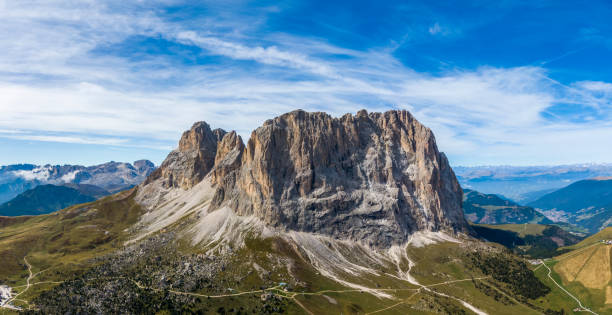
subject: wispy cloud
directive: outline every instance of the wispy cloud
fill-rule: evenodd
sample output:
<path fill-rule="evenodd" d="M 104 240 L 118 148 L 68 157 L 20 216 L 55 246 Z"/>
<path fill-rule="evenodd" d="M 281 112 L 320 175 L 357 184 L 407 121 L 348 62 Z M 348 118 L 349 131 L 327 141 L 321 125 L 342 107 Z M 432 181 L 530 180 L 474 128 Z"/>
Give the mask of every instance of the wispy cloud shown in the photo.
<path fill-rule="evenodd" d="M 42 135 L 39 134 L 35 135 L 19 134 L 15 134 L 10 136 L 5 136 L 8 138 L 23 140 L 41 141 L 50 142 L 74 143 L 79 144 L 88 144 L 111 145 L 119 146 L 125 144 L 127 140 L 123 139 L 101 138 L 100 137 L 92 138 L 72 136 L 64 136 Z"/>
<path fill-rule="evenodd" d="M 129 4 L 89 2 L 77 5 L 50 1 L 33 11 L 27 2 L 7 2 L 0 3 L 0 45 L 8 48 L 0 54 L 0 130 L 0 137 L 16 139 L 156 148 L 164 149 L 174 146 L 181 132 L 197 120 L 205 120 L 215 127 L 238 130 L 245 138 L 266 119 L 293 109 L 322 110 L 338 115 L 364 108 L 379 111 L 394 108 L 407 108 L 436 132 L 441 149 L 447 151 L 455 164 L 533 163 L 590 161 L 612 155 L 612 149 L 596 146 L 610 131 L 610 100 L 612 96 L 611 83 L 583 81 L 568 85 L 557 84 L 542 66 L 509 67 L 482 67 L 466 70 L 454 70 L 433 75 L 416 71 L 400 62 L 387 47 L 358 50 L 334 45 L 323 39 L 276 32 L 255 32 L 275 10 L 263 10 L 246 25 L 226 16 L 184 19 L 166 16 L 165 10 Z M 133 53 L 120 51 L 114 46 L 133 48 L 135 38 L 163 39 L 169 43 L 199 50 L 191 55 L 196 62 L 186 62 L 175 56 L 146 51 L 135 58 Z M 571 107 L 584 105 L 597 108 L 595 118 L 587 124 L 576 122 Z M 447 30 L 435 22 L 428 30 L 431 34 L 444 34 Z M 598 158 L 573 151 L 595 152 Z M 574 141 L 571 147 L 563 141 Z"/>
<path fill-rule="evenodd" d="M 432 26 L 430 26 L 428 30 L 430 34 L 434 35 L 440 33 L 442 30 L 439 24 L 439 23 L 435 22 Z"/>
<path fill-rule="evenodd" d="M 599 81 L 579 81 L 581 82 L 577 82 L 577 85 L 583 89 L 587 90 L 588 91 L 597 92 L 608 93 L 612 92 L 612 83 L 603 82 Z"/>
<path fill-rule="evenodd" d="M 4 131 L 0 130 L 0 138 L 18 140 L 41 142 L 50 142 L 72 144 L 86 144 L 105 146 L 137 148 L 159 150 L 163 150 L 167 151 L 172 149 L 172 146 L 166 145 L 159 143 L 155 143 L 154 139 L 148 139 L 143 142 L 141 138 L 127 136 L 123 137 L 99 135 L 95 135 L 91 136 L 80 133 L 60 132 L 49 132 L 38 130 L 14 130 Z"/>

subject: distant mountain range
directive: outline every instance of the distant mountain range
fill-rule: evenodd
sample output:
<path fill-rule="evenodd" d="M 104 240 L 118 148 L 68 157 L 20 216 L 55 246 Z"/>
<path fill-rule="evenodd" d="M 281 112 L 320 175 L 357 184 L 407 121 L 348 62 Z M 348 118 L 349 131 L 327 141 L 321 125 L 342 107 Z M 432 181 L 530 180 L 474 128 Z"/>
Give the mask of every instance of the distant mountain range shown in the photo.
<path fill-rule="evenodd" d="M 550 218 L 556 221 L 571 223 L 588 229 L 591 233 L 595 233 L 608 226 L 612 226 L 612 179 L 608 178 L 597 178 L 599 179 L 582 180 L 563 188 L 547 194 L 528 204 L 530 206 L 535 208 Z"/>
<path fill-rule="evenodd" d="M 542 196 L 553 191 L 564 187 L 576 181 L 599 177 L 612 176 L 612 164 L 578 164 L 574 165 L 552 166 L 529 166 L 525 167 L 505 166 L 486 166 L 466 167 L 458 166 L 453 169 L 462 187 L 479 191 L 486 194 L 496 194 L 504 196 L 522 204 L 526 204 L 537 199 Z"/>
<path fill-rule="evenodd" d="M 520 224 L 529 223 L 550 224 L 554 223 L 569 231 L 588 233 L 596 233 L 606 227 L 612 225 L 612 178 L 602 177 L 593 179 L 579 181 L 562 188 L 546 194 L 526 205 L 521 205 L 496 194 L 486 194 L 469 189 L 464 189 L 463 205 L 464 215 L 469 221 L 479 224 Z"/>
<path fill-rule="evenodd" d="M 26 191 L 40 185 L 50 184 L 55 185 L 76 184 L 80 185 L 83 184 L 96 186 L 111 193 L 119 191 L 141 183 L 155 168 L 154 164 L 147 160 L 139 160 L 131 164 L 111 161 L 103 164 L 92 166 L 70 165 L 43 165 L 21 164 L 4 166 L 0 167 L 0 203 L 6 202 Z"/>
<path fill-rule="evenodd" d="M 504 199 L 497 195 L 493 194 L 485 194 L 468 189 L 464 189 L 463 206 L 465 218 L 474 223 L 485 224 L 513 224 L 534 223 L 549 224 L 553 222 L 531 207 L 526 206 L 522 206 L 512 201 Z"/>

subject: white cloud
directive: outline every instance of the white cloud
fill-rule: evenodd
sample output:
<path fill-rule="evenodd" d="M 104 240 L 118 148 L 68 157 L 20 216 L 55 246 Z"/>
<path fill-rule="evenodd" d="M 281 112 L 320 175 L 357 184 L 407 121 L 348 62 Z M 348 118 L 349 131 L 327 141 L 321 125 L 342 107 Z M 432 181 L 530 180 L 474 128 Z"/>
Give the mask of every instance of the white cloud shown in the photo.
<path fill-rule="evenodd" d="M 77 170 L 70 172 L 60 177 L 60 181 L 67 183 L 73 182 L 75 180 L 76 176 L 80 171 L 81 170 Z"/>
<path fill-rule="evenodd" d="M 248 60 L 252 60 L 267 64 L 307 70 L 317 74 L 328 76 L 334 76 L 333 72 L 329 67 L 322 63 L 316 62 L 301 54 L 280 50 L 275 46 L 263 47 L 259 46 L 251 47 L 231 42 L 226 41 L 213 37 L 206 37 L 200 36 L 191 30 L 185 32 L 181 32 L 175 35 L 175 39 L 182 43 L 193 44 L 209 50 L 213 53 L 223 55 L 235 59 Z"/>
<path fill-rule="evenodd" d="M 37 167 L 32 170 L 25 170 L 13 171 L 14 176 L 23 178 L 26 180 L 33 181 L 31 180 L 45 181 L 49 179 L 50 175 L 50 171 L 51 167 L 45 166 L 41 166 Z"/>
<path fill-rule="evenodd" d="M 119 139 L 103 138 L 98 137 L 94 138 L 90 138 L 73 136 L 65 136 L 43 135 L 29 135 L 19 134 L 21 135 L 2 136 L 5 138 L 34 141 L 55 142 L 70 143 L 83 144 L 88 144 L 111 145 L 120 146 L 126 143 L 126 140 Z"/>

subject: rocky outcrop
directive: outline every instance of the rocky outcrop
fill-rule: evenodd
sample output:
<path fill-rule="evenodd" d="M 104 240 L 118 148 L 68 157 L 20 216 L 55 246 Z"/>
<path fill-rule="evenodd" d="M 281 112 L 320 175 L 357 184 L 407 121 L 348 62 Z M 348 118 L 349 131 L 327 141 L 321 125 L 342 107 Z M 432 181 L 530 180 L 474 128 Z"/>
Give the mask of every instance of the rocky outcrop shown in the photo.
<path fill-rule="evenodd" d="M 242 216 L 254 215 L 268 225 L 282 229 L 317 233 L 363 242 L 372 246 L 385 247 L 406 242 L 412 233 L 419 231 L 466 231 L 468 228 L 461 209 L 462 191 L 444 154 L 439 153 L 431 130 L 422 125 L 408 111 L 391 111 L 384 113 L 368 113 L 364 111 L 336 118 L 324 113 L 310 113 L 299 110 L 269 120 L 253 132 L 246 146 L 233 131 L 222 138 L 216 137 L 207 125 L 200 123 L 184 134 L 178 150 L 172 152 L 162 166 L 160 173 L 166 184 L 176 187 L 189 188 L 208 174 L 216 191 L 209 211 L 226 205 Z"/>
<path fill-rule="evenodd" d="M 227 176 L 231 173 L 240 168 L 242 160 L 242 154 L 244 150 L 244 145 L 241 137 L 234 131 L 226 134 L 218 146 L 215 158 L 214 168 L 212 172 L 211 179 L 213 184 L 220 184 L 223 180 L 227 181 Z"/>
<path fill-rule="evenodd" d="M 147 180 L 145 184 L 161 178 L 163 187 L 179 187 L 185 189 L 189 189 L 199 182 L 208 174 L 215 164 L 215 160 L 218 143 L 226 133 L 224 130 L 220 129 L 211 130 L 208 124 L 204 122 L 196 122 L 190 130 L 184 132 L 179 142 L 178 148 L 170 153 L 162 164 Z"/>

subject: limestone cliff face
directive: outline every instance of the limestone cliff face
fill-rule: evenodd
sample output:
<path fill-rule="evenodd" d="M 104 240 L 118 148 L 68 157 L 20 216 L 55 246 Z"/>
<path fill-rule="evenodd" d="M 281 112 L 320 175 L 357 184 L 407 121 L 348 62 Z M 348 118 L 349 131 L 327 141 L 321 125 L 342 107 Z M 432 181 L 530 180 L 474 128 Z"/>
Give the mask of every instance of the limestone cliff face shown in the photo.
<path fill-rule="evenodd" d="M 361 241 L 380 248 L 405 242 L 412 232 L 426 230 L 464 231 L 468 229 L 461 210 L 462 191 L 444 154 L 438 151 L 432 132 L 406 111 L 391 111 L 384 113 L 368 113 L 364 111 L 335 118 L 327 114 L 294 111 L 265 122 L 263 126 L 253 132 L 246 146 L 234 132 L 215 137 L 209 128 L 193 129 L 184 135 L 178 150 L 171 153 L 160 169 L 163 177 L 174 186 L 188 188 L 208 174 L 216 190 L 211 209 L 227 205 L 241 215 L 254 215 L 269 225 L 283 229 L 319 233 L 339 238 Z M 189 134 L 194 132 L 203 132 L 201 136 Z"/>
<path fill-rule="evenodd" d="M 211 180 L 213 184 L 220 184 L 229 180 L 228 176 L 230 175 L 235 176 L 233 173 L 241 167 L 242 160 L 242 156 L 244 149 L 244 145 L 241 137 L 234 131 L 226 134 L 221 141 L 218 146 L 215 158 L 214 167 L 211 173 Z"/>
<path fill-rule="evenodd" d="M 218 143 L 226 133 L 224 130 L 220 129 L 211 130 L 208 124 L 204 122 L 196 122 L 190 130 L 184 132 L 179 142 L 178 148 L 171 152 L 159 168 L 151 174 L 145 183 L 146 184 L 154 180 L 162 178 L 164 187 L 179 187 L 185 189 L 189 189 L 199 182 L 208 174 L 215 164 L 215 160 Z"/>

